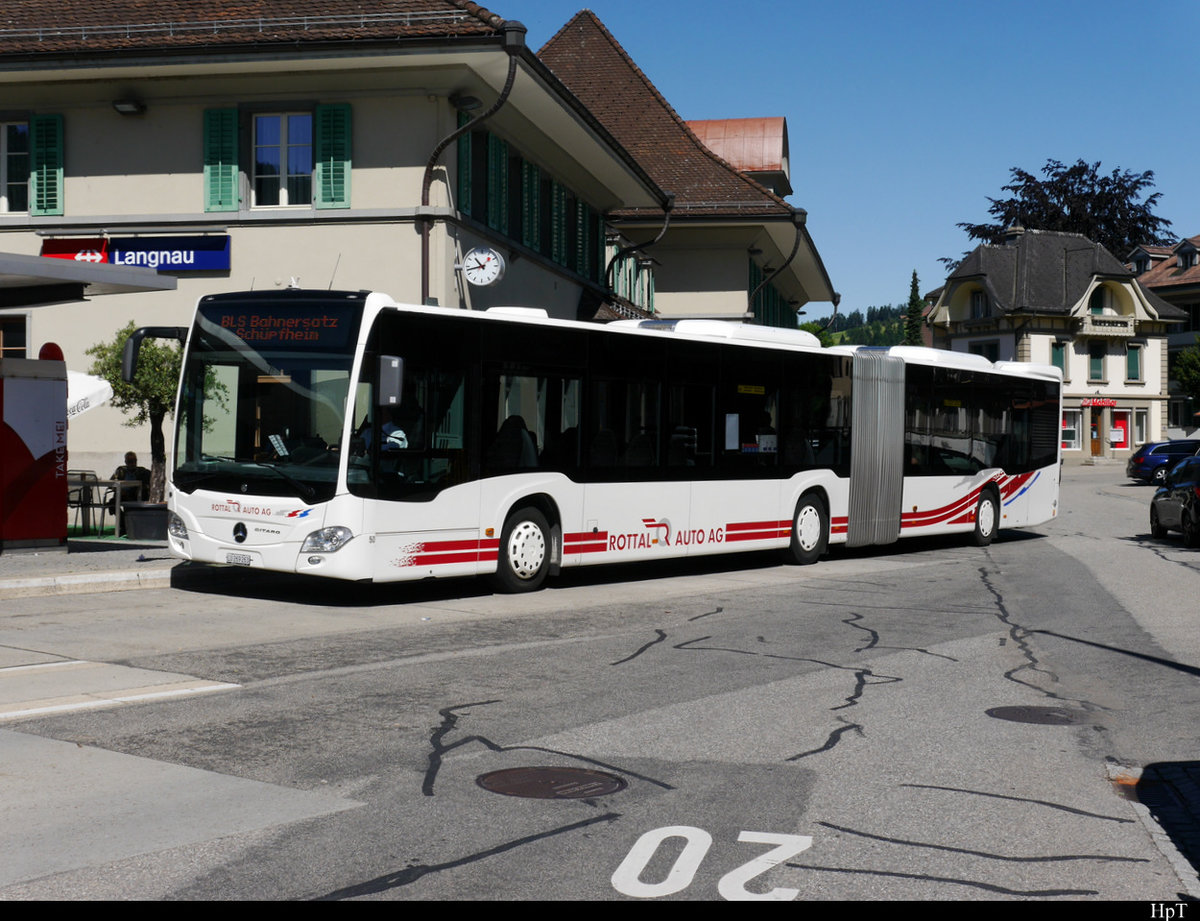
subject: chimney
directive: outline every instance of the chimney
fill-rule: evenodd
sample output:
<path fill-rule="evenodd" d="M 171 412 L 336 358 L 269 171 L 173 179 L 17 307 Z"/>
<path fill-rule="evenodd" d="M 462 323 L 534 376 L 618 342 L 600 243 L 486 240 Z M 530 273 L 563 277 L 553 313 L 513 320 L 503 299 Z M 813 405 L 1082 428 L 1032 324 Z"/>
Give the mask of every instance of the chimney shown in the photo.
<path fill-rule="evenodd" d="M 1014 223 L 1008 227 L 1003 232 L 1003 241 L 1005 245 L 1014 245 L 1018 242 L 1025 231 L 1024 227 L 1018 223 Z"/>

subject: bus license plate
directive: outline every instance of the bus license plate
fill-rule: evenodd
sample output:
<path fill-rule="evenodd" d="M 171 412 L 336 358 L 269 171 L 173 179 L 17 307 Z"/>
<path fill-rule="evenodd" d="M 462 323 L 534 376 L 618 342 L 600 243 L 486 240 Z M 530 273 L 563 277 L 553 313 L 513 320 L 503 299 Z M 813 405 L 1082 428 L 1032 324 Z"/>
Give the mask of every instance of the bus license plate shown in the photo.
<path fill-rule="evenodd" d="M 226 557 L 226 563 L 241 566 L 251 566 L 253 561 L 252 556 L 241 553 L 227 552 Z"/>

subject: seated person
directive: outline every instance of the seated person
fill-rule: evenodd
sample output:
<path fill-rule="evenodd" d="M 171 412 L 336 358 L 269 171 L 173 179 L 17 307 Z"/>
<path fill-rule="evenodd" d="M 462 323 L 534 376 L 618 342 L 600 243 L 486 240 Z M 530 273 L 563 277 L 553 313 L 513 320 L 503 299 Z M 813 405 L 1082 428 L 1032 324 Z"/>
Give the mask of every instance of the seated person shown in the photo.
<path fill-rule="evenodd" d="M 110 479 L 117 481 L 123 481 L 114 492 L 113 499 L 110 505 L 110 509 L 115 515 L 117 500 L 123 503 L 135 501 L 147 501 L 149 497 L 151 473 L 145 468 L 138 465 L 136 453 L 132 452 L 127 452 L 124 459 L 124 464 L 116 468 Z"/>

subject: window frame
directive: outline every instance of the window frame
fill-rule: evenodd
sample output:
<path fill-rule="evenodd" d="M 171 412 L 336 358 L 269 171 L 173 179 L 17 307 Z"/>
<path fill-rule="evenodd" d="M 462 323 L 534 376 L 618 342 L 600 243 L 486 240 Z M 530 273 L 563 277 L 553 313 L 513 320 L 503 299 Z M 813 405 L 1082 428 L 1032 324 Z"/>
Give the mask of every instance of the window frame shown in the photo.
<path fill-rule="evenodd" d="M 1107 343 L 1101 340 L 1091 340 L 1088 344 L 1088 383 L 1107 383 L 1107 366 L 1108 350 Z M 1096 373 L 1096 365 L 1099 361 L 1099 374 Z"/>
<path fill-rule="evenodd" d="M 1144 362 L 1145 356 L 1144 343 L 1126 343 L 1125 380 L 1130 383 L 1145 383 Z M 1130 362 L 1136 355 L 1136 373 L 1131 375 L 1130 370 Z"/>
<path fill-rule="evenodd" d="M 27 358 L 29 354 L 29 314 L 25 313 L 14 314 L 7 312 L 0 313 L 0 358 Z M 21 329 L 22 344 L 15 346 L 5 346 L 6 328 L 16 328 Z"/>
<path fill-rule="evenodd" d="M 211 212 L 290 211 L 295 212 L 329 209 L 347 209 L 351 207 L 352 145 L 353 130 L 352 107 L 349 103 L 300 103 L 285 105 L 259 105 L 209 109 L 204 110 L 204 211 Z M 311 119 L 311 144 L 310 201 L 298 204 L 258 204 L 256 184 L 256 118 L 274 115 L 308 115 Z"/>
<path fill-rule="evenodd" d="M 32 165 L 33 158 L 32 143 L 32 133 L 28 119 L 0 120 L 0 214 L 29 214 Z M 10 150 L 9 135 L 9 128 L 24 128 L 25 140 L 25 150 L 14 152 Z M 11 159 L 22 154 L 25 160 L 24 179 L 14 182 L 10 176 Z M 9 186 L 24 186 L 24 208 L 14 208 L 10 206 Z"/>
<path fill-rule="evenodd" d="M 970 319 L 986 319 L 990 314 L 990 310 L 989 299 L 986 291 L 982 288 L 975 288 L 970 293 Z"/>
<path fill-rule="evenodd" d="M 248 188 L 251 210 L 314 207 L 315 151 L 315 117 L 311 108 L 282 109 L 249 113 L 249 129 Z M 294 179 L 300 179 L 307 176 L 308 184 L 307 201 L 290 202 L 289 187 Z M 259 151 L 276 151 L 278 160 L 276 173 L 260 172 Z M 277 120 L 278 135 L 274 143 L 260 142 L 262 122 L 268 119 Z M 291 154 L 305 148 L 308 152 L 308 170 L 292 173 Z M 276 182 L 275 194 L 278 200 L 272 202 L 260 202 L 260 184 Z M 307 119 L 307 143 L 293 143 L 295 121 Z"/>
<path fill-rule="evenodd" d="M 1066 340 L 1052 340 L 1050 344 L 1050 351 L 1051 365 L 1058 368 L 1062 373 L 1064 381 L 1070 380 L 1069 369 L 1069 363 L 1070 343 Z"/>
<path fill-rule="evenodd" d="M 1133 441 L 1134 445 L 1141 445 L 1146 443 L 1149 438 L 1148 432 L 1149 426 L 1149 410 L 1145 408 L 1135 408 L 1133 411 Z"/>
<path fill-rule="evenodd" d="M 1061 450 L 1065 451 L 1069 450 L 1074 451 L 1082 450 L 1081 435 L 1081 427 L 1083 423 L 1083 411 L 1076 409 L 1064 409 L 1061 428 L 1062 433 L 1061 442 Z M 1067 432 L 1073 432 L 1073 438 L 1067 439 Z M 1072 416 L 1074 420 L 1074 425 L 1069 421 Z"/>

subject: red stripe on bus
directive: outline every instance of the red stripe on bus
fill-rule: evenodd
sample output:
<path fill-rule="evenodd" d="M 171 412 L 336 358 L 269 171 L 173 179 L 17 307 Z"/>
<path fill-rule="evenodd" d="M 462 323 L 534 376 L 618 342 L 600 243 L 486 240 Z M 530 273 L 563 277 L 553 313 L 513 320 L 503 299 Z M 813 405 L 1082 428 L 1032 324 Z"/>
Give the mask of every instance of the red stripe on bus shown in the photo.
<path fill-rule="evenodd" d="M 725 542 L 760 540 L 770 540 L 790 537 L 790 527 L 785 529 L 777 528 L 771 528 L 755 531 L 739 531 L 731 533 L 727 531 L 725 535 Z"/>
<path fill-rule="evenodd" d="M 589 532 L 568 533 L 564 535 L 564 553 L 570 554 L 602 552 L 607 550 L 608 538 L 608 532 Z"/>
<path fill-rule="evenodd" d="M 579 553 L 587 553 L 602 552 L 608 549 L 606 542 L 579 542 L 581 543 L 564 544 L 564 553 L 570 554 Z"/>
<path fill-rule="evenodd" d="M 791 521 L 761 521 L 759 522 L 748 522 L 728 523 L 725 528 L 726 534 L 737 531 L 758 531 L 770 529 L 791 528 Z"/>
<path fill-rule="evenodd" d="M 476 550 L 497 549 L 499 545 L 499 539 L 487 539 L 479 540 L 468 540 L 432 541 L 420 544 L 417 552 L 428 553 L 436 553 L 469 550 Z"/>
<path fill-rule="evenodd" d="M 477 562 L 486 562 L 495 561 L 498 557 L 498 552 L 494 549 L 489 550 L 478 550 L 462 552 L 453 552 L 426 554 L 420 554 L 414 557 L 411 566 L 443 565 L 456 563 Z"/>

